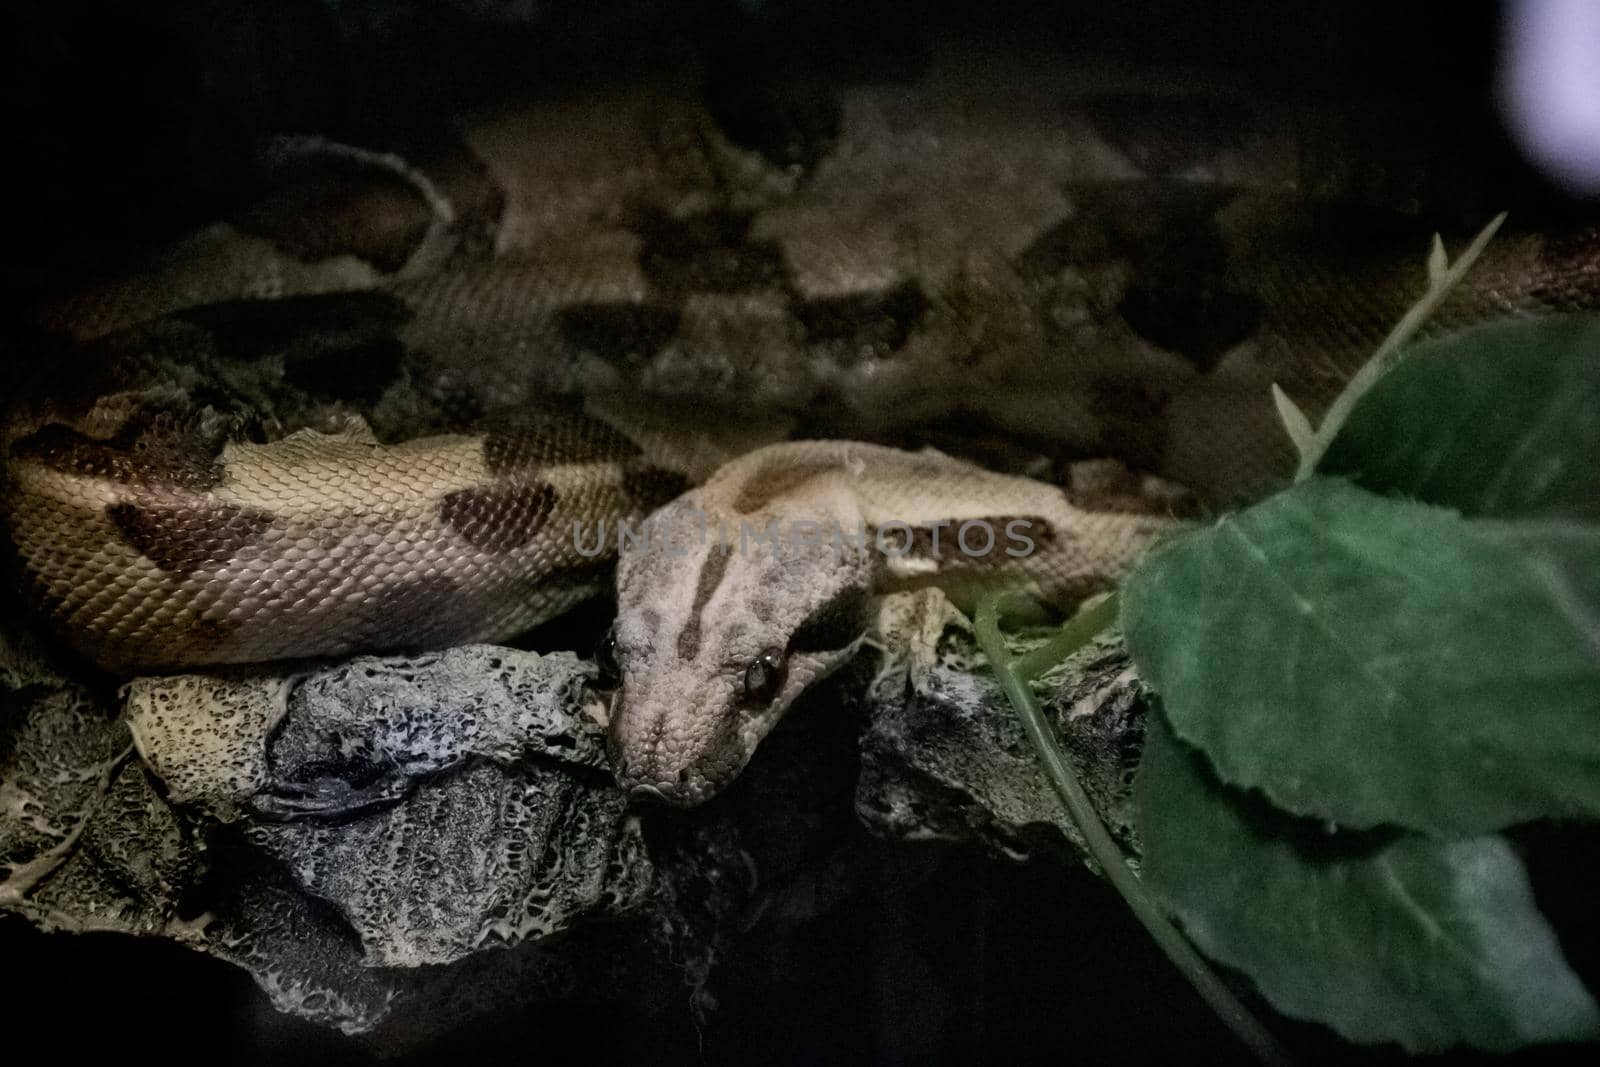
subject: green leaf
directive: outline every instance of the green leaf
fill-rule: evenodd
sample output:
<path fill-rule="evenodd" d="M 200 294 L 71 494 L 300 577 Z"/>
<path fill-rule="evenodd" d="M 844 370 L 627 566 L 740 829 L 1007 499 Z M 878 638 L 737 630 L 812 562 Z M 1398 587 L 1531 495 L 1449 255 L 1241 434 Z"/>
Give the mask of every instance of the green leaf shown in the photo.
<path fill-rule="evenodd" d="M 1205 750 L 1224 782 L 1262 789 L 1273 802 L 1291 812 L 1362 829 L 1388 823 L 1441 834 L 1474 834 L 1542 816 L 1600 817 L 1600 526 L 1564 520 L 1470 522 L 1449 511 L 1372 495 L 1339 480 L 1315 478 L 1174 543 L 1151 558 L 1124 584 L 1122 622 L 1137 668 L 1162 698 L 1177 735 Z"/>
<path fill-rule="evenodd" d="M 1600 314 L 1573 314 L 1493 323 L 1414 347 L 1404 361 L 1357 405 L 1320 465 L 1320 472 L 1347 475 L 1368 489 L 1455 508 L 1469 516 L 1556 515 L 1600 520 Z"/>
<path fill-rule="evenodd" d="M 1442 843 L 1417 835 L 1329 835 L 1216 783 L 1193 753 L 1176 740 L 1158 715 L 1154 715 L 1134 787 L 1144 851 L 1144 881 L 1205 953 L 1250 975 L 1273 1006 L 1288 1015 L 1327 1023 L 1350 1040 L 1369 1043 L 1394 1041 L 1417 1053 L 1463 1044 L 1501 1052 L 1531 1044 L 1600 1038 L 1600 1015 L 1594 1001 L 1564 960 L 1554 934 L 1537 910 L 1524 869 L 1508 844 L 1494 836 Z"/>

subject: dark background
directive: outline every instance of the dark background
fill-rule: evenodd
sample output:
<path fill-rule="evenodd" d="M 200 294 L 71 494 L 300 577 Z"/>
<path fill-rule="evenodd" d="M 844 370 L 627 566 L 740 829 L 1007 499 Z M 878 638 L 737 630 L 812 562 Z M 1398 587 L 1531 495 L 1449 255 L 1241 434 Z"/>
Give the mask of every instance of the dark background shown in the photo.
<path fill-rule="evenodd" d="M 798 77 L 867 78 L 914 73 L 921 58 L 943 36 L 1073 61 L 1110 58 L 1177 71 L 1223 69 L 1272 98 L 1370 100 L 1375 123 L 1396 112 L 1421 119 L 1434 139 L 1522 215 L 1582 210 L 1543 183 L 1511 150 L 1492 103 L 1500 9 L 1490 4 L 1079 3 L 940 6 L 882 2 L 740 3 L 472 3 L 171 0 L 123 7 L 21 2 L 0 17 L 13 89 L 7 96 L 14 191 L 7 219 L 7 289 L 16 296 L 226 213 L 240 195 L 250 148 L 263 133 L 314 131 L 375 146 L 404 148 L 474 103 L 687 71 L 722 86 Z M 686 986 L 669 1011 L 643 1012 L 614 1004 L 559 1004 L 521 1017 L 486 1020 L 401 1057 L 404 1063 L 582 1058 L 585 1062 L 1088 1062 L 1246 1058 L 1160 957 L 1108 889 L 1079 868 L 1053 863 L 1014 865 L 971 849 L 874 843 L 848 820 L 848 781 L 837 796 L 846 848 L 879 851 L 881 869 L 773 943 L 758 928 L 711 975 L 718 1008 L 698 1025 Z M 8 917 L 0 920 L 0 997 L 13 1050 L 34 1036 L 63 1058 L 122 1050 L 163 1058 L 180 1049 L 223 1062 L 369 1062 L 374 1049 L 275 1012 L 241 971 L 171 946 L 109 936 L 47 937 Z M 1555 915 L 1584 908 L 1572 871 L 1535 864 L 1542 899 Z M 1314 1028 L 1274 1022 L 1317 1063 L 1358 1058 Z M 1575 964 L 1594 974 L 1593 944 L 1567 946 Z M 1566 1062 L 1558 1049 L 1519 1057 L 1522 1062 Z M 26 362 L 25 345 L 10 341 L 7 355 Z"/>
<path fill-rule="evenodd" d="M 1447 15 L 1431 5 L 1396 3 L 1282 3 L 1248 0 L 1197 3 L 1105 2 L 939 5 L 887 0 L 618 0 L 586 4 L 569 0 L 161 0 L 120 6 L 23 0 L 0 17 L 9 53 L 11 167 L 22 193 L 9 214 L 7 270 L 25 285 L 50 268 L 104 260 L 127 247 L 223 216 L 244 188 L 251 149 L 265 133 L 314 132 L 375 147 L 404 149 L 476 103 L 578 91 L 591 84 L 694 73 L 720 87 L 819 76 L 837 80 L 912 76 L 926 51 L 942 39 L 1058 57 L 1063 64 L 1106 59 L 1182 72 L 1222 70 L 1271 98 L 1362 101 L 1374 126 L 1403 121 L 1436 152 L 1458 153 L 1463 169 L 1494 172 L 1504 208 L 1546 210 L 1561 202 L 1509 150 L 1492 102 L 1500 8 L 1488 3 L 1452 3 Z"/>

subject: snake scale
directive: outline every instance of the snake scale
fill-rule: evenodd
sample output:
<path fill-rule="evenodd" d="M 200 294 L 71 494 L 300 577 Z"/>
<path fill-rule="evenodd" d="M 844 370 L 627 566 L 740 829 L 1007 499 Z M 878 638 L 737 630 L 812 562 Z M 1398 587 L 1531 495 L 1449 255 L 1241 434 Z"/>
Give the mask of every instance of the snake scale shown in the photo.
<path fill-rule="evenodd" d="M 1313 411 L 1326 402 L 1415 294 L 1428 229 L 1371 195 L 1357 212 L 1320 194 L 1293 116 L 1202 93 L 1151 101 L 1115 85 L 1034 84 L 957 67 L 907 85 L 851 87 L 736 124 L 682 94 L 634 92 L 482 115 L 430 158 L 407 159 L 305 139 L 277 144 L 272 191 L 249 210 L 192 236 L 126 275 L 78 287 L 36 309 L 40 328 L 79 341 L 12 399 L 3 429 L 6 522 L 23 599 L 81 654 L 119 673 L 505 640 L 609 587 L 620 542 L 611 741 L 618 778 L 635 794 L 689 805 L 726 786 L 794 697 L 860 646 L 872 597 L 893 585 L 1011 580 L 1060 604 L 1105 587 L 1176 522 L 1172 482 L 1217 505 L 1270 485 L 1287 459 L 1267 395 L 1275 381 Z M 1594 226 L 1505 235 L 1439 316 L 1444 328 L 1504 314 L 1591 307 L 1600 293 L 1600 242 Z M 1080 463 L 1064 487 L 944 454 L 851 441 L 926 442 L 931 427 L 959 446 L 993 435 L 1073 457 L 1109 455 L 1166 483 Z M 847 536 L 800 547 L 703 535 L 800 520 Z M 678 549 L 620 536 L 648 518 L 700 534 Z"/>

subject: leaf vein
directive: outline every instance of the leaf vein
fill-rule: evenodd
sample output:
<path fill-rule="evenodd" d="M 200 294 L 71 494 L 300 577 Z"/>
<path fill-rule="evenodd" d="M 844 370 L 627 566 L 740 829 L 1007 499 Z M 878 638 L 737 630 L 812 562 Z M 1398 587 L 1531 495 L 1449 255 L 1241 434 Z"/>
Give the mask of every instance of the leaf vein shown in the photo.
<path fill-rule="evenodd" d="M 1425 933 L 1430 941 L 1440 945 L 1473 972 L 1477 972 L 1478 958 L 1471 950 L 1449 934 L 1442 923 L 1431 914 L 1409 891 L 1394 869 L 1390 856 L 1379 856 L 1375 862 L 1376 868 L 1404 911 L 1409 915 Z"/>
<path fill-rule="evenodd" d="M 1320 612 L 1300 612 L 1332 646 L 1340 652 L 1359 675 L 1374 684 L 1388 704 L 1400 704 L 1414 711 L 1414 701 L 1387 678 L 1372 671 L 1370 661 L 1357 653 L 1342 636 L 1332 629 Z M 1253 541 L 1237 522 L 1225 520 L 1221 525 L 1232 532 L 1263 565 L 1266 574 L 1273 578 L 1292 601 L 1315 603 L 1292 584 L 1285 573 L 1275 562 L 1262 546 Z"/>
<path fill-rule="evenodd" d="M 1479 500 L 1483 510 L 1497 510 L 1500 497 L 1513 475 L 1526 474 L 1522 461 L 1535 441 L 1542 439 L 1551 427 L 1567 417 L 1576 405 L 1588 402 L 1589 398 L 1582 390 L 1575 390 L 1547 406 L 1537 419 L 1528 423 L 1513 445 L 1501 453 L 1502 459 L 1494 474 L 1485 481 Z"/>

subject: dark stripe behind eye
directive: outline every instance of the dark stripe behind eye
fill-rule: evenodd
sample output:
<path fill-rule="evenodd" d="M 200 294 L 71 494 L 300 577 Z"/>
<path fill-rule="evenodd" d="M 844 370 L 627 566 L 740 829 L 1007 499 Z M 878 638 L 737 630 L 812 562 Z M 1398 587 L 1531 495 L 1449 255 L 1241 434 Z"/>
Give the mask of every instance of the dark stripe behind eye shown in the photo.
<path fill-rule="evenodd" d="M 813 612 L 794 633 L 789 643 L 790 652 L 825 652 L 843 649 L 857 639 L 866 628 L 868 607 L 870 599 L 867 590 L 858 588 L 846 591 Z"/>
<path fill-rule="evenodd" d="M 702 637 L 702 617 L 705 609 L 722 580 L 732 556 L 731 547 L 723 545 L 714 545 L 702 565 L 688 619 L 678 636 L 677 647 L 679 658 L 686 662 L 691 661 L 698 655 Z"/>

